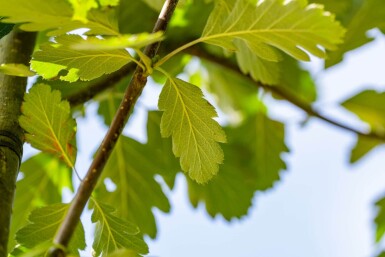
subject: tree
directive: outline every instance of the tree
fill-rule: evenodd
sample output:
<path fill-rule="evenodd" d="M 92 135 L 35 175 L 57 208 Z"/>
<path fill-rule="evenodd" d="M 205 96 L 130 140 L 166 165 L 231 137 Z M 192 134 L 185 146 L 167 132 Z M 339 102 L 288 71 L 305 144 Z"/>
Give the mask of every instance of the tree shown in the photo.
<path fill-rule="evenodd" d="M 0 182 L 0 256 L 44 256 L 47 251 L 50 256 L 79 255 L 79 250 L 85 249 L 84 229 L 80 217 L 86 205 L 92 212 L 91 221 L 96 227 L 92 248 L 95 256 L 136 256 L 149 253 L 143 235 L 155 238 L 157 234 L 153 206 L 167 213 L 171 208 L 162 186 L 173 189 L 176 175 L 181 172 L 186 176 L 191 204 L 195 207 L 203 201 L 210 216 L 221 215 L 228 220 L 246 215 L 254 194 L 272 187 L 287 166 L 281 156 L 289 151 L 285 143 L 285 124 L 270 117 L 266 97 L 272 96 L 275 101 L 288 101 L 308 114 L 357 135 L 357 144 L 351 154 L 351 162 L 355 162 L 384 142 L 384 93 L 367 90 L 345 101 L 340 105 L 358 116 L 370 129 L 363 131 L 326 116 L 312 106 L 318 97 L 315 82 L 299 62 L 310 60 L 310 55 L 326 59 L 325 69 L 341 62 L 345 53 L 372 41 L 365 33 L 374 28 L 384 31 L 384 11 L 379 0 L 356 1 L 352 0 L 331 1 L 279 0 L 191 0 L 143 1 L 92 0 L 84 1 L 0 0 L 0 50 L 0 158 L 1 165 Z M 76 170 L 76 122 L 72 116 L 83 114 L 90 100 L 99 103 L 98 113 L 109 128 L 84 178 Z M 149 77 L 162 86 L 158 104 L 159 111 L 148 111 L 147 142 L 142 143 L 121 134 Z M 378 242 L 384 235 L 384 199 L 376 204 L 381 208 L 376 219 Z M 21 163 L 23 140 L 42 152 Z M 63 197 L 64 188 L 77 192 L 68 205 Z M 33 85 L 25 95 L 28 76 L 36 76 Z M 216 109 L 221 110 L 221 126 L 216 119 Z M 199 64 L 193 73 L 187 69 L 193 64 Z M 74 181 L 81 184 L 75 191 Z M 15 182 L 20 167 L 21 177 Z M 163 178 L 161 183 L 155 176 Z M 17 189 L 13 202 L 15 185 Z"/>

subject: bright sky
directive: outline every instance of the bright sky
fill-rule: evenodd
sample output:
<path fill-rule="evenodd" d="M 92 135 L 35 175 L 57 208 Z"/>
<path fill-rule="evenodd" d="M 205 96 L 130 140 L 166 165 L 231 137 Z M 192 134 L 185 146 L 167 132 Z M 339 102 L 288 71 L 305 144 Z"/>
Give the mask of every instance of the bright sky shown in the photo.
<path fill-rule="evenodd" d="M 275 118 L 287 122 L 287 134 L 286 141 L 291 150 L 290 154 L 285 156 L 289 169 L 285 172 L 281 181 L 277 183 L 274 189 L 256 195 L 248 216 L 239 221 L 235 220 L 229 224 L 219 217 L 213 220 L 207 216 L 202 205 L 196 210 L 192 209 L 188 201 L 185 182 L 182 176 L 178 177 L 175 189 L 170 195 L 172 206 L 171 214 L 157 213 L 159 233 L 156 241 L 149 240 L 150 256 L 165 257 L 210 257 L 214 256 L 229 257 L 364 257 L 373 256 L 377 250 L 374 246 L 374 233 L 372 220 L 375 214 L 373 204 L 381 195 L 385 195 L 384 151 L 380 148 L 354 166 L 348 165 L 348 154 L 355 141 L 355 136 L 313 118 L 305 127 L 300 127 L 300 123 L 305 117 L 302 112 L 288 104 L 275 102 L 271 112 Z M 324 108 L 330 116 L 337 117 L 354 125 L 359 125 L 355 117 L 340 109 L 336 108 L 334 103 L 339 102 L 367 87 L 384 89 L 385 74 L 384 70 L 385 50 L 385 38 L 380 38 L 373 43 L 348 55 L 344 63 L 324 73 L 319 73 L 320 62 L 312 63 L 311 67 L 317 75 L 317 80 L 320 90 L 319 108 Z M 87 169 L 92 155 L 105 131 L 99 118 L 78 119 L 78 135 L 79 153 L 77 168 L 82 175 Z M 145 140 L 144 131 L 145 109 L 152 109 L 156 108 L 158 87 L 147 86 L 125 133 Z M 88 113 L 90 117 L 96 114 L 96 106 L 91 104 Z"/>

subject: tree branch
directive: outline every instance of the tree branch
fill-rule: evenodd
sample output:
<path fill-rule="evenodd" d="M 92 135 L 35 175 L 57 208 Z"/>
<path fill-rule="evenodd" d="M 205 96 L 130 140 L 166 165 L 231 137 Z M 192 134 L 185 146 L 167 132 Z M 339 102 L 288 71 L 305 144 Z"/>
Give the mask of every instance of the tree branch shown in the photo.
<path fill-rule="evenodd" d="M 363 137 L 371 138 L 382 141 L 385 141 L 385 134 L 376 131 L 372 131 L 366 132 L 345 124 L 335 119 L 322 114 L 313 107 L 312 105 L 298 97 L 289 90 L 284 87 L 267 85 L 260 82 L 257 82 L 250 77 L 249 75 L 245 75 L 239 68 L 239 67 L 228 59 L 216 56 L 208 52 L 201 47 L 197 46 L 194 46 L 190 48 L 185 50 L 184 52 L 201 58 L 217 64 L 222 66 L 246 78 L 250 81 L 256 86 L 265 90 L 272 92 L 277 95 L 294 105 L 309 115 L 320 119 L 330 124 Z"/>
<path fill-rule="evenodd" d="M 127 88 L 123 99 L 111 125 L 100 146 L 87 173 L 70 205 L 69 210 L 55 237 L 54 243 L 62 246 L 51 249 L 50 256 L 66 256 L 61 247 L 66 248 L 74 232 L 84 208 L 92 193 L 107 161 L 110 156 L 115 145 L 128 119 L 137 100 L 146 84 L 148 75 L 138 66 L 134 73 L 132 80 Z M 169 21 L 176 7 L 178 0 L 166 0 L 158 19 L 152 32 L 165 31 Z M 144 53 L 151 59 L 155 56 L 161 43 L 157 42 L 146 47 Z"/>
<path fill-rule="evenodd" d="M 12 208 L 17 176 L 22 156 L 23 138 L 23 132 L 19 125 L 18 119 L 20 115 L 20 110 L 27 83 L 27 78 L 18 77 L 5 75 L 0 72 L 0 257 L 5 257 L 8 255 L 7 248 Z M 0 40 L 0 64 L 5 63 L 20 63 L 28 65 L 33 51 L 36 34 L 18 31 L 14 29 L 9 34 Z"/>

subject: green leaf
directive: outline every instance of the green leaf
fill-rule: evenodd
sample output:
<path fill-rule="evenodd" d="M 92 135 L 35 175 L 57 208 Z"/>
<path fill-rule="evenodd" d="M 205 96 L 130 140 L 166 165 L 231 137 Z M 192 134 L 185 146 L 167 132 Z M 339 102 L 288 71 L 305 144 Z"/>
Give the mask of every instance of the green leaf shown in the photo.
<path fill-rule="evenodd" d="M 135 252 L 144 254 L 148 253 L 148 248 L 146 244 L 140 236 L 138 227 L 114 215 L 114 208 L 97 201 L 93 199 L 92 201 L 93 213 L 91 218 L 93 223 L 96 223 L 95 239 L 93 245 L 93 249 L 98 257 L 101 253 L 104 256 L 116 250 L 124 248 L 134 250 Z"/>
<path fill-rule="evenodd" d="M 0 72 L 4 73 L 4 74 L 13 76 L 26 77 L 33 76 L 36 74 L 30 70 L 29 67 L 23 64 L 13 63 L 8 63 L 6 64 L 1 64 L 0 67 Z"/>
<path fill-rule="evenodd" d="M 357 115 L 361 120 L 369 124 L 372 129 L 381 132 L 385 132 L 385 92 L 377 92 L 374 90 L 365 90 L 341 103 L 343 107 Z"/>
<path fill-rule="evenodd" d="M 40 153 L 23 162 L 20 169 L 23 175 L 22 179 L 18 180 L 16 187 L 17 187 L 13 208 L 12 222 L 10 232 L 10 240 L 7 248 L 12 250 L 15 245 L 14 237 L 16 233 L 16 231 L 26 224 L 28 214 L 37 207 L 56 203 L 61 201 L 62 197 L 62 191 L 65 187 L 72 190 L 72 171 L 58 160 L 47 154 Z"/>
<path fill-rule="evenodd" d="M 140 255 L 136 254 L 134 251 L 126 249 L 120 249 L 116 251 L 115 251 L 110 254 L 107 255 L 107 257 L 140 257 Z"/>
<path fill-rule="evenodd" d="M 29 224 L 18 231 L 16 237 L 17 242 L 23 246 L 30 249 L 38 245 L 47 241 L 52 241 L 60 225 L 64 219 L 66 214 L 68 210 L 69 205 L 60 203 L 36 209 L 30 214 L 29 218 L 30 224 Z M 77 254 L 79 249 L 84 250 L 86 246 L 83 227 L 81 223 L 79 223 L 71 240 L 68 249 L 72 254 Z"/>
<path fill-rule="evenodd" d="M 339 47 L 338 51 L 329 54 L 329 57 L 326 63 L 326 66 L 329 67 L 338 63 L 343 60 L 343 55 L 347 52 L 362 46 L 372 41 L 373 39 L 372 37 L 368 36 L 367 32 L 374 28 L 385 28 L 385 21 L 383 17 L 385 16 L 385 8 L 382 8 L 383 2 L 382 0 L 365 0 L 360 7 L 355 13 L 348 21 L 347 30 L 344 43 Z"/>
<path fill-rule="evenodd" d="M 182 170 L 189 174 L 191 178 L 199 183 L 205 183 L 218 173 L 219 164 L 223 162 L 223 152 L 218 142 L 226 143 L 226 138 L 225 134 L 218 123 L 212 118 L 217 116 L 214 107 L 206 100 L 203 97 L 202 91 L 197 87 L 182 80 L 169 77 L 160 95 L 158 105 L 160 110 L 164 111 L 161 122 L 161 133 L 163 137 L 172 137 L 174 155 L 180 158 Z"/>
<path fill-rule="evenodd" d="M 158 32 L 154 33 L 147 33 L 122 35 L 115 37 L 109 37 L 105 39 L 101 40 L 100 38 L 94 37 L 90 37 L 85 40 L 79 42 L 72 45 L 71 48 L 77 50 L 109 50 L 113 49 L 136 48 L 141 48 L 150 44 L 163 40 L 163 32 Z"/>
<path fill-rule="evenodd" d="M 158 11 L 160 11 L 161 10 L 164 3 L 164 1 L 162 0 L 141 0 L 144 2 L 150 7 L 155 10 Z"/>
<path fill-rule="evenodd" d="M 280 156 L 288 151 L 284 141 L 284 125 L 267 117 L 263 110 L 263 105 L 260 110 L 253 116 L 251 116 L 238 127 L 226 127 L 225 131 L 228 137 L 228 143 L 223 146 L 225 157 L 224 164 L 220 166 L 220 172 L 208 185 L 198 185 L 190 180 L 188 181 L 189 197 L 191 202 L 194 207 L 198 206 L 200 202 L 204 202 L 207 210 L 210 216 L 214 217 L 220 213 L 228 222 L 233 218 L 239 218 L 247 214 L 248 210 L 252 204 L 252 200 L 253 196 L 256 191 L 262 191 L 271 188 L 280 178 L 280 172 L 287 168 Z"/>
<path fill-rule="evenodd" d="M 344 30 L 339 23 L 334 20 L 334 16 L 329 13 L 322 10 L 321 6 L 317 5 L 312 5 L 306 6 L 306 1 L 293 1 L 273 0 L 257 1 L 257 5 L 252 5 L 249 0 L 229 1 L 219 0 L 212 13 L 203 32 L 202 37 L 199 41 L 219 46 L 231 51 L 239 50 L 234 43 L 235 38 L 242 41 L 251 49 L 251 51 L 261 58 L 270 61 L 279 61 L 280 57 L 278 52 L 273 48 L 277 48 L 299 60 L 309 61 L 308 53 L 325 59 L 325 51 L 318 46 L 321 46 L 326 49 L 335 50 L 337 44 L 342 43 L 341 39 L 344 33 Z"/>
<path fill-rule="evenodd" d="M 70 114 L 70 107 L 68 101 L 62 101 L 60 92 L 56 90 L 52 91 L 48 85 L 38 84 L 31 88 L 30 92 L 25 95 L 22 107 L 22 115 L 19 119 L 20 125 L 26 132 L 26 140 L 34 147 L 44 152 L 53 154 L 61 159 L 64 163 L 70 167 L 73 167 L 75 162 L 76 156 L 75 134 L 76 128 L 76 123 Z"/>
<path fill-rule="evenodd" d="M 4 0 L 0 0 L 0 16 L 5 16 L 3 22 L 10 23 L 21 23 L 20 28 L 27 31 L 49 31 L 48 35 L 59 35 L 80 28 L 87 28 L 91 30 L 87 33 L 93 34 L 112 35 L 118 35 L 117 23 L 111 11 L 105 11 L 93 10 L 88 13 L 88 23 L 86 24 L 80 21 L 72 21 L 73 11 L 69 2 L 61 0 L 52 0 L 48 2 L 44 0 L 14 0 L 10 1 Z"/>
<path fill-rule="evenodd" d="M 0 17 L 0 39 L 5 36 L 10 32 L 12 31 L 14 24 L 9 24 L 1 23 L 1 22 L 4 17 Z"/>
<path fill-rule="evenodd" d="M 384 144 L 384 142 L 377 139 L 370 138 L 368 137 L 358 136 L 356 144 L 351 151 L 350 159 L 350 163 L 354 163 L 361 159 L 363 157 L 368 153 L 377 147 Z"/>
<path fill-rule="evenodd" d="M 98 0 L 99 4 L 102 6 L 117 6 L 119 4 L 119 0 Z"/>
<path fill-rule="evenodd" d="M 117 211 L 117 216 L 138 225 L 141 232 L 155 239 L 156 233 L 156 222 L 152 209 L 155 207 L 165 212 L 170 211 L 170 205 L 167 198 L 163 192 L 161 187 L 154 178 L 158 168 L 156 163 L 152 162 L 155 154 L 153 150 L 127 137 L 121 136 L 115 147 L 113 152 L 107 163 L 101 179 L 106 184 L 109 178 L 117 188 L 107 192 L 107 187 L 100 187 L 97 196 L 103 202 L 113 206 L 121 206 Z"/>
<path fill-rule="evenodd" d="M 48 79 L 59 76 L 62 70 L 67 70 L 68 74 L 65 76 L 60 76 L 61 79 L 72 82 L 79 79 L 84 80 L 92 80 L 106 74 L 112 73 L 134 59 L 127 51 L 122 49 L 112 50 L 87 50 L 89 51 L 74 50 L 71 46 L 87 41 L 87 40 L 78 35 L 64 35 L 56 38 L 56 43 L 48 43 L 41 45 L 41 50 L 34 53 L 31 68 L 44 78 Z"/>
<path fill-rule="evenodd" d="M 87 15 L 89 11 L 90 10 L 98 7 L 98 2 L 97 4 L 96 0 L 68 0 L 72 6 L 73 10 L 74 8 L 74 13 L 72 19 L 74 20 L 78 20 L 84 23 L 86 23 L 88 22 Z"/>
<path fill-rule="evenodd" d="M 382 198 L 375 203 L 377 204 L 375 204 L 378 210 L 377 214 L 375 218 L 376 232 L 376 240 L 377 244 L 383 237 L 385 233 L 385 198 Z"/>

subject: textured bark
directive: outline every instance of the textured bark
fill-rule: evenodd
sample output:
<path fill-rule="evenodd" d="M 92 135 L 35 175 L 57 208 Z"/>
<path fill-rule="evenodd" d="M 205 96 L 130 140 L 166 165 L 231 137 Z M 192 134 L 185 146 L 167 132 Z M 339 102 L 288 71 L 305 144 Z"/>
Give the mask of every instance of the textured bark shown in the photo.
<path fill-rule="evenodd" d="M 14 196 L 16 180 L 22 155 L 23 136 L 23 132 L 19 125 L 18 120 L 20 113 L 20 109 L 27 82 L 26 78 L 5 75 L 0 72 L 0 257 L 7 257 L 7 248 L 12 210 L 12 205 Z M 5 63 L 22 63 L 28 65 L 34 45 L 35 37 L 35 33 L 27 33 L 14 30 L 0 40 L 0 64 Z"/>

